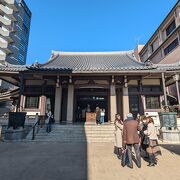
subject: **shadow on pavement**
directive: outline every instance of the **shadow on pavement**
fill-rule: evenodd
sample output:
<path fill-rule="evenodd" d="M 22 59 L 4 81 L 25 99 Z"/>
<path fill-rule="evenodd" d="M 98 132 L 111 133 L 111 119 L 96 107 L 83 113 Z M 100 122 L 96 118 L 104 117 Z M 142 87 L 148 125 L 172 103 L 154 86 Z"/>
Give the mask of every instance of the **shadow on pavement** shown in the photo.
<path fill-rule="evenodd" d="M 180 144 L 161 144 L 160 146 L 171 152 L 173 154 L 175 154 L 180 155 Z"/>
<path fill-rule="evenodd" d="M 43 142 L 21 143 L 0 143 L 0 161 L 1 159 L 0 168 L 0 179 L 3 180 L 16 180 L 14 179 L 23 180 L 83 180 L 88 180 L 87 173 L 87 146 L 86 139 L 84 141 L 76 142 Z M 86 138 L 85 133 L 84 127 L 82 124 L 81 133 L 85 139 Z"/>

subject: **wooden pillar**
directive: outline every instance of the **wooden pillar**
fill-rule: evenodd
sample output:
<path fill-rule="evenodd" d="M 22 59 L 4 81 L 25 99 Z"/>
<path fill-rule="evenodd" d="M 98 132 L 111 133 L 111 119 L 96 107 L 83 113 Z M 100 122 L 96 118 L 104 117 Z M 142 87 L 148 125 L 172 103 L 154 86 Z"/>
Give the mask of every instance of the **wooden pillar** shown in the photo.
<path fill-rule="evenodd" d="M 54 117 L 56 122 L 60 122 L 61 118 L 61 111 L 62 97 L 62 86 L 61 85 L 58 87 L 56 87 L 55 94 L 55 104 L 54 113 Z"/>
<path fill-rule="evenodd" d="M 18 104 L 17 111 L 21 112 L 23 109 L 23 100 L 24 102 L 23 89 L 24 85 L 23 82 L 24 84 L 23 79 L 23 74 L 20 74 L 20 90 Z"/>
<path fill-rule="evenodd" d="M 67 107 L 67 123 L 73 123 L 73 113 L 74 99 L 74 85 L 73 84 L 69 84 L 68 87 L 68 92 Z"/>
<path fill-rule="evenodd" d="M 120 107 L 121 109 L 121 106 L 120 101 L 121 103 L 120 98 L 120 88 L 117 88 L 116 93 L 116 97 L 117 109 L 117 113 L 121 114 Z"/>
<path fill-rule="evenodd" d="M 180 106 L 180 98 L 179 85 L 178 81 L 176 81 L 176 86 L 178 99 L 178 103 Z"/>
<path fill-rule="evenodd" d="M 20 97 L 20 102 L 19 111 L 22 112 L 24 108 L 24 102 L 25 98 L 24 95 L 21 94 Z"/>
<path fill-rule="evenodd" d="M 162 81 L 163 87 L 164 97 L 165 107 L 167 107 L 168 106 L 167 99 L 166 89 L 165 84 L 165 80 L 164 73 L 162 73 Z"/>
<path fill-rule="evenodd" d="M 139 80 L 138 83 L 140 95 L 139 96 L 139 114 L 142 115 L 144 114 L 144 108 L 143 97 L 142 93 L 143 91 L 142 84 L 142 80 Z"/>
<path fill-rule="evenodd" d="M 40 115 L 43 115 L 43 117 L 46 113 L 46 101 L 45 90 L 47 82 L 45 79 L 44 82 L 42 86 L 42 95 L 40 97 Z"/>
<path fill-rule="evenodd" d="M 44 116 L 46 112 L 46 96 L 44 95 L 43 94 L 40 98 L 40 103 L 41 101 L 40 106 L 40 115 L 43 115 Z"/>
<path fill-rule="evenodd" d="M 123 95 L 123 99 L 122 101 L 123 107 L 123 118 L 125 121 L 126 117 L 126 116 L 129 112 L 129 98 L 128 87 L 127 76 L 124 76 L 124 85 L 122 90 L 123 92 L 122 91 Z"/>
<path fill-rule="evenodd" d="M 110 87 L 110 104 L 111 118 L 111 123 L 114 122 L 115 118 L 115 114 L 117 113 L 117 108 L 116 95 L 116 91 L 115 84 L 111 84 Z"/>
<path fill-rule="evenodd" d="M 129 112 L 129 100 L 128 87 L 123 87 L 122 91 L 123 89 L 123 117 L 125 121 L 126 117 L 126 116 Z"/>
<path fill-rule="evenodd" d="M 173 77 L 176 83 L 176 88 L 178 100 L 178 105 L 180 105 L 180 98 L 179 85 L 178 80 L 179 82 L 179 75 L 177 74 Z"/>

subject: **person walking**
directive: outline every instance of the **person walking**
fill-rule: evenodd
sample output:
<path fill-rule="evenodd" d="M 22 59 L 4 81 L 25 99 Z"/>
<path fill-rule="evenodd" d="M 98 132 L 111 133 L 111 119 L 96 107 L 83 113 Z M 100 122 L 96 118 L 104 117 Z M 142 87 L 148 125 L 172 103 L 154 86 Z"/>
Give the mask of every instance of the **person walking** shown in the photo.
<path fill-rule="evenodd" d="M 76 118 L 76 122 L 81 122 L 82 116 L 82 111 L 80 107 L 80 106 L 77 107 Z"/>
<path fill-rule="evenodd" d="M 96 110 L 96 123 L 97 125 L 102 123 L 100 121 L 101 116 L 101 112 L 99 107 L 97 105 Z"/>
<path fill-rule="evenodd" d="M 105 123 L 104 122 L 105 114 L 105 110 L 104 109 L 100 109 L 101 116 L 100 119 L 101 124 Z"/>
<path fill-rule="evenodd" d="M 148 154 L 146 150 L 148 146 L 148 142 L 147 137 L 148 139 L 147 135 L 144 134 L 144 131 L 147 130 L 146 116 L 142 115 L 143 116 L 139 116 L 138 121 L 139 121 L 140 133 L 139 132 L 140 138 L 140 143 L 141 141 L 140 146 L 140 153 L 142 158 L 146 159 L 148 158 Z"/>
<path fill-rule="evenodd" d="M 47 133 L 51 132 L 51 128 L 52 120 L 53 116 L 51 111 L 49 110 L 47 113 L 47 117 L 45 121 L 46 125 L 46 131 Z"/>
<path fill-rule="evenodd" d="M 123 139 L 124 147 L 126 148 L 129 162 L 128 162 L 127 166 L 130 168 L 133 168 L 132 155 L 132 146 L 133 146 L 135 151 L 136 157 L 136 164 L 139 169 L 141 166 L 141 159 L 139 146 L 140 140 L 138 132 L 138 130 L 140 130 L 138 125 L 139 125 L 138 121 L 136 120 L 134 120 L 133 115 L 130 113 L 127 114 L 127 119 L 124 121 L 123 126 Z"/>
<path fill-rule="evenodd" d="M 161 152 L 160 148 L 158 144 L 158 140 L 156 127 L 154 126 L 154 122 L 152 118 L 153 117 L 147 117 L 146 120 L 147 126 L 147 130 L 144 131 L 144 134 L 148 136 L 149 140 L 149 143 L 147 148 L 147 152 L 149 155 L 149 162 L 148 166 L 151 167 L 156 165 L 157 164 L 156 157 L 157 155 L 161 154 Z"/>
<path fill-rule="evenodd" d="M 122 136 L 123 126 L 123 122 L 121 118 L 120 114 L 116 114 L 115 117 L 115 123 L 114 121 L 115 129 L 115 149 L 117 149 L 117 156 L 120 160 L 121 158 L 123 149 L 122 142 Z"/>

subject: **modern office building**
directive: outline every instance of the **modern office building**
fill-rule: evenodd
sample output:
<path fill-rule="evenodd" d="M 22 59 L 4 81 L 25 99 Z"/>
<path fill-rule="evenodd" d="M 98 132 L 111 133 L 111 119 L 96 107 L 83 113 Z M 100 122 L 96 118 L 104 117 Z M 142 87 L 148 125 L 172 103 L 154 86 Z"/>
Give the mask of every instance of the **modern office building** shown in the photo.
<path fill-rule="evenodd" d="M 5 63 L 18 64 L 22 65 L 26 64 L 26 60 L 28 45 L 31 17 L 31 13 L 24 0 L 0 0 L 0 63 L 5 64 Z"/>

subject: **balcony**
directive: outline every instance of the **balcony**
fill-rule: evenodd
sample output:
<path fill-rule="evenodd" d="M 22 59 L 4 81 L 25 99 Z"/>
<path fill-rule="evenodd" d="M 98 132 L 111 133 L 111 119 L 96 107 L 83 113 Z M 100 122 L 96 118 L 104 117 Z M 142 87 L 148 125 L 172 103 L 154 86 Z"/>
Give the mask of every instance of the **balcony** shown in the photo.
<path fill-rule="evenodd" d="M 6 57 L 6 56 L 5 52 L 4 54 L 0 54 L 0 61 L 5 61 Z"/>
<path fill-rule="evenodd" d="M 0 35 L 2 35 L 4 37 L 8 37 L 10 33 L 9 31 L 6 31 L 1 28 L 3 27 L 0 27 Z"/>
<path fill-rule="evenodd" d="M 0 13 L 8 15 L 13 21 L 17 21 L 18 19 L 16 12 L 11 8 L 9 8 L 1 4 L 0 7 Z"/>
<path fill-rule="evenodd" d="M 16 42 L 20 40 L 16 39 L 18 38 L 14 36 L 16 35 L 12 32 L 11 31 L 8 38 L 9 40 L 9 42 Z"/>
<path fill-rule="evenodd" d="M 2 12 L 8 15 L 12 15 L 13 13 L 13 9 L 8 8 L 5 6 L 1 4 L 0 7 L 0 12 Z"/>
<path fill-rule="evenodd" d="M 6 2 L 8 4 L 12 4 L 16 3 L 16 0 L 4 0 L 4 2 Z"/>
<path fill-rule="evenodd" d="M 9 8 L 10 6 L 13 10 L 18 11 L 19 8 L 17 3 L 16 0 L 2 0 L 5 2 L 9 5 Z"/>
<path fill-rule="evenodd" d="M 0 46 L 3 52 L 7 53 L 7 54 L 15 52 L 14 51 L 14 50 L 13 46 L 6 41 L 1 41 L 0 39 Z"/>
<path fill-rule="evenodd" d="M 0 22 L 1 22 L 6 26 L 10 26 L 11 24 L 11 20 L 4 18 L 1 14 L 0 17 Z"/>
<path fill-rule="evenodd" d="M 0 35 L 2 35 L 7 41 L 11 43 L 12 42 L 16 42 L 17 40 L 17 39 L 14 35 L 14 33 L 7 30 L 8 31 L 3 30 L 2 26 L 1 28 L 0 26 Z"/>

